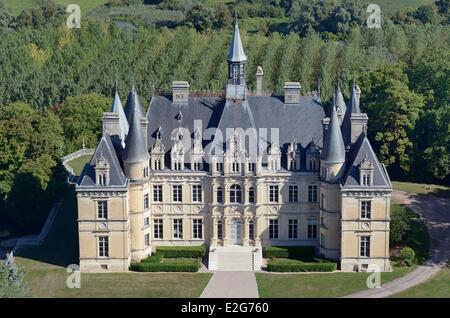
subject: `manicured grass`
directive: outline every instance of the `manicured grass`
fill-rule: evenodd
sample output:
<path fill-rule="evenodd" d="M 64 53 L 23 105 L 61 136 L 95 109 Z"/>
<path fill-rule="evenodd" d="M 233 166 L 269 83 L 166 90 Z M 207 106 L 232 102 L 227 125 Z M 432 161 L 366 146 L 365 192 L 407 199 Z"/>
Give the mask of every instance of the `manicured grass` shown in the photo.
<path fill-rule="evenodd" d="M 67 274 L 65 268 L 27 259 L 19 258 L 17 260 L 18 265 L 25 270 L 25 281 L 30 289 L 34 297 L 70 297 L 103 297 L 107 298 L 120 297 L 134 298 L 139 297 L 162 298 L 186 298 L 199 297 L 201 293 L 209 281 L 212 275 L 211 273 L 96 273 L 81 273 L 81 289 L 69 289 L 66 285 Z"/>
<path fill-rule="evenodd" d="M 256 273 L 256 277 L 258 285 L 259 295 L 263 298 L 315 298 L 324 297 L 326 298 L 339 297 L 363 290 L 367 288 L 366 281 L 370 273 L 339 273 L 328 273 L 318 274 L 314 273 L 284 274 Z M 389 273 L 381 273 L 381 282 L 385 283 L 400 277 L 414 270 L 416 266 L 410 267 L 394 267 L 394 271 Z"/>
<path fill-rule="evenodd" d="M 78 4 L 80 7 L 82 16 L 87 13 L 91 11 L 98 6 L 109 2 L 109 0 L 54 0 L 54 2 L 58 4 L 67 6 L 69 4 Z M 32 8 L 38 6 L 38 0 L 5 0 L 6 5 L 10 11 L 14 15 L 18 15 L 25 9 Z"/>
<path fill-rule="evenodd" d="M 450 197 L 450 187 L 438 185 L 428 184 L 423 184 L 407 182 L 399 182 L 395 181 L 391 183 L 393 184 L 393 189 L 410 193 L 423 194 L 428 194 L 437 196 L 442 197 Z"/>
<path fill-rule="evenodd" d="M 68 162 L 68 164 L 74 171 L 75 175 L 79 176 L 81 173 L 86 163 L 87 163 L 91 160 L 92 156 L 93 155 L 83 155 L 85 156 L 81 156 Z"/>
<path fill-rule="evenodd" d="M 450 269 L 446 268 L 441 271 L 434 277 L 428 281 L 399 293 L 390 297 L 399 298 L 450 298 Z"/>

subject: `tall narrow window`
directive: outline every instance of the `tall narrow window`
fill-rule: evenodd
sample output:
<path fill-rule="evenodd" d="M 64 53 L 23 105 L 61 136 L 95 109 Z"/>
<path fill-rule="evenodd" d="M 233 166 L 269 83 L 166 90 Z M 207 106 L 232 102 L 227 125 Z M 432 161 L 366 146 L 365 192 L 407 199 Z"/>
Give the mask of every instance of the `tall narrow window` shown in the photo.
<path fill-rule="evenodd" d="M 218 221 L 217 224 L 217 239 L 222 240 L 223 238 L 223 226 L 222 221 Z"/>
<path fill-rule="evenodd" d="M 248 227 L 249 225 L 249 238 L 250 240 L 254 240 L 255 239 L 254 230 L 254 222 L 252 221 L 250 221 Z"/>
<path fill-rule="evenodd" d="M 106 175 L 104 174 L 100 174 L 98 178 L 99 182 L 99 185 L 104 186 L 106 185 Z"/>
<path fill-rule="evenodd" d="M 193 185 L 192 188 L 192 198 L 193 202 L 202 202 L 202 186 L 200 185 Z"/>
<path fill-rule="evenodd" d="M 279 189 L 278 185 L 270 185 L 269 188 L 269 202 L 274 203 L 280 202 L 279 201 Z"/>
<path fill-rule="evenodd" d="M 152 236 L 156 239 L 162 239 L 163 237 L 163 219 L 154 219 L 154 236 Z"/>
<path fill-rule="evenodd" d="M 248 191 L 248 201 L 250 204 L 254 204 L 255 202 L 255 189 L 252 187 L 250 187 Z"/>
<path fill-rule="evenodd" d="M 251 172 L 255 172 L 256 170 L 256 164 L 254 163 L 248 163 L 248 171 Z"/>
<path fill-rule="evenodd" d="M 98 242 L 99 246 L 98 247 L 99 253 L 99 257 L 109 257 L 109 237 L 105 236 L 100 236 Z"/>
<path fill-rule="evenodd" d="M 298 220 L 294 219 L 292 219 L 288 221 L 288 238 L 291 239 L 297 239 L 298 237 Z"/>
<path fill-rule="evenodd" d="M 370 219 L 371 217 L 371 201 L 361 201 L 361 218 L 364 219 Z"/>
<path fill-rule="evenodd" d="M 153 185 L 153 201 L 156 202 L 162 202 L 163 200 L 162 185 Z"/>
<path fill-rule="evenodd" d="M 361 236 L 360 251 L 360 256 L 363 257 L 370 257 L 370 236 Z"/>
<path fill-rule="evenodd" d="M 150 246 L 150 238 L 149 234 L 145 234 L 144 238 L 144 242 L 145 246 L 148 246 L 146 247 Z"/>
<path fill-rule="evenodd" d="M 235 160 L 232 164 L 232 172 L 239 172 L 240 170 L 240 164 L 236 161 Z"/>
<path fill-rule="evenodd" d="M 274 219 L 276 220 L 269 220 L 269 239 L 278 239 L 278 220 Z"/>
<path fill-rule="evenodd" d="M 298 202 L 298 186 L 296 185 L 289 185 L 289 202 Z"/>
<path fill-rule="evenodd" d="M 309 220 L 308 223 L 308 239 L 316 239 L 317 237 L 317 222 L 314 220 Z"/>
<path fill-rule="evenodd" d="M 320 234 L 320 245 L 321 247 L 325 247 L 325 238 L 324 234 Z"/>
<path fill-rule="evenodd" d="M 323 192 L 321 195 L 321 199 L 320 206 L 322 209 L 325 209 L 325 195 Z"/>
<path fill-rule="evenodd" d="M 173 185 L 173 201 L 176 202 L 182 202 L 182 185 Z"/>
<path fill-rule="evenodd" d="M 223 189 L 220 187 L 218 187 L 216 191 L 216 199 L 217 203 L 222 204 L 223 204 Z"/>
<path fill-rule="evenodd" d="M 230 202 L 233 203 L 242 203 L 242 190 L 240 186 L 236 184 L 235 184 L 230 187 Z"/>
<path fill-rule="evenodd" d="M 150 177 L 149 176 L 149 169 L 148 167 L 144 167 L 143 172 L 143 174 L 144 178 Z"/>
<path fill-rule="evenodd" d="M 148 194 L 144 194 L 144 209 L 148 209 L 149 207 L 149 194 L 147 193 Z"/>
<path fill-rule="evenodd" d="M 315 171 L 316 169 L 316 161 L 314 159 L 310 159 L 309 162 L 309 170 L 311 171 Z"/>
<path fill-rule="evenodd" d="M 183 224 L 182 219 L 174 219 L 173 222 L 173 238 L 176 239 L 182 239 L 183 237 Z"/>
<path fill-rule="evenodd" d="M 107 219 L 108 217 L 108 210 L 107 201 L 99 201 L 97 202 L 98 218 L 101 219 Z"/>
<path fill-rule="evenodd" d="M 318 189 L 317 185 L 309 185 L 308 188 L 308 202 L 317 202 L 318 193 Z"/>
<path fill-rule="evenodd" d="M 217 163 L 216 164 L 216 168 L 217 172 L 222 172 L 223 170 L 223 163 L 219 162 Z"/>
<path fill-rule="evenodd" d="M 202 239 L 202 220 L 200 219 L 194 219 L 193 222 L 193 238 L 196 239 Z"/>

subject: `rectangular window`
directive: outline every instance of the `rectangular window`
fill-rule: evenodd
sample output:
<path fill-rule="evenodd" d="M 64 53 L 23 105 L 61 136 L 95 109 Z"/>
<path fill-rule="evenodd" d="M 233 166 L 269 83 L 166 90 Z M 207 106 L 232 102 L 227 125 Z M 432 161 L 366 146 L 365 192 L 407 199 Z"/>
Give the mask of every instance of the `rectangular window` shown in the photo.
<path fill-rule="evenodd" d="M 196 239 L 202 239 L 202 220 L 200 219 L 194 219 L 193 222 L 193 238 Z"/>
<path fill-rule="evenodd" d="M 99 201 L 97 202 L 98 218 L 101 219 L 107 219 L 108 217 L 107 201 Z"/>
<path fill-rule="evenodd" d="M 218 187 L 216 193 L 216 197 L 217 203 L 222 204 L 223 204 L 223 189 L 220 187 Z"/>
<path fill-rule="evenodd" d="M 278 185 L 270 185 L 269 188 L 269 202 L 274 203 L 279 202 L 279 189 Z"/>
<path fill-rule="evenodd" d="M 248 171 L 251 172 L 255 172 L 256 168 L 256 164 L 254 163 L 248 163 Z"/>
<path fill-rule="evenodd" d="M 174 219 L 173 222 L 173 238 L 176 239 L 182 239 L 183 237 L 183 224 L 182 219 Z"/>
<path fill-rule="evenodd" d="M 162 239 L 163 237 L 163 219 L 154 219 L 154 236 L 152 236 L 156 239 Z"/>
<path fill-rule="evenodd" d="M 150 217 L 145 217 L 144 220 L 144 226 L 146 227 L 150 225 L 149 218 Z"/>
<path fill-rule="evenodd" d="M 289 222 L 288 227 L 288 238 L 291 239 L 297 239 L 298 237 L 298 220 L 294 219 L 292 219 L 287 222 Z"/>
<path fill-rule="evenodd" d="M 217 226 L 217 238 L 220 240 L 224 239 L 223 238 L 223 226 L 221 221 L 218 221 Z"/>
<path fill-rule="evenodd" d="M 249 223 L 249 238 L 250 240 L 254 240 L 254 223 L 255 222 L 251 221 Z"/>
<path fill-rule="evenodd" d="M 232 165 L 232 171 L 235 172 L 239 172 L 240 170 L 240 164 L 237 162 L 233 162 Z"/>
<path fill-rule="evenodd" d="M 216 168 L 217 172 L 222 172 L 223 170 L 223 163 L 216 163 Z"/>
<path fill-rule="evenodd" d="M 308 222 L 308 239 L 316 239 L 317 237 L 317 222 L 315 220 L 311 220 L 309 221 Z"/>
<path fill-rule="evenodd" d="M 321 199 L 320 206 L 322 209 L 325 209 L 325 196 L 323 192 L 321 195 Z"/>
<path fill-rule="evenodd" d="M 318 196 L 318 189 L 317 185 L 309 185 L 308 188 L 308 202 L 317 202 Z"/>
<path fill-rule="evenodd" d="M 144 194 L 144 209 L 148 209 L 149 207 L 149 194 Z"/>
<path fill-rule="evenodd" d="M 252 186 L 250 189 L 249 187 L 248 194 L 248 201 L 250 204 L 254 204 L 255 202 L 255 190 Z"/>
<path fill-rule="evenodd" d="M 105 236 L 101 236 L 98 241 L 99 247 L 98 245 L 99 253 L 99 257 L 109 257 L 109 237 Z"/>
<path fill-rule="evenodd" d="M 145 246 L 150 246 L 150 238 L 149 234 L 145 234 L 144 238 L 145 244 Z"/>
<path fill-rule="evenodd" d="M 194 170 L 201 170 L 201 162 L 200 162 L 196 161 L 198 162 L 194 162 Z"/>
<path fill-rule="evenodd" d="M 278 239 L 278 220 L 269 220 L 269 239 Z"/>
<path fill-rule="evenodd" d="M 361 201 L 361 218 L 364 219 L 370 219 L 371 217 L 371 201 Z"/>
<path fill-rule="evenodd" d="M 360 256 L 363 257 L 370 257 L 370 236 L 362 236 L 361 239 L 360 252 Z"/>
<path fill-rule="evenodd" d="M 153 185 L 153 201 L 156 202 L 162 202 L 163 200 L 162 185 Z"/>
<path fill-rule="evenodd" d="M 320 245 L 321 247 L 325 247 L 325 238 L 324 234 L 320 234 Z"/>
<path fill-rule="evenodd" d="M 144 178 L 150 177 L 149 176 L 149 168 L 147 167 L 146 166 L 143 170 L 143 174 Z"/>
<path fill-rule="evenodd" d="M 202 186 L 200 185 L 193 185 L 192 188 L 192 198 L 193 202 L 202 202 Z"/>
<path fill-rule="evenodd" d="M 182 202 L 182 185 L 173 185 L 173 201 L 176 202 Z"/>
<path fill-rule="evenodd" d="M 298 186 L 296 185 L 289 185 L 289 202 L 298 202 Z"/>

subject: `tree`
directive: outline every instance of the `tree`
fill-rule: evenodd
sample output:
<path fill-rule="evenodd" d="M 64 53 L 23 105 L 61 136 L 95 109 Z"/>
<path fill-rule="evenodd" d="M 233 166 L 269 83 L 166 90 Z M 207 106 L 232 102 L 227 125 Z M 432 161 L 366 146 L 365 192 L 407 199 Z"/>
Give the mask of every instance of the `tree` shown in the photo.
<path fill-rule="evenodd" d="M 363 77 L 362 84 L 366 92 L 363 96 L 363 102 L 371 119 L 371 125 L 369 125 L 369 135 L 374 137 L 380 158 L 383 163 L 394 168 L 399 168 L 404 175 L 410 171 L 410 158 L 413 147 L 411 136 L 420 113 L 424 105 L 424 98 L 420 95 L 410 90 L 408 86 L 408 78 L 400 66 L 385 66 L 378 70 L 370 73 Z"/>
<path fill-rule="evenodd" d="M 82 148 L 84 142 L 87 147 L 95 147 L 101 137 L 102 131 L 102 118 L 103 112 L 107 111 L 110 105 L 110 99 L 94 93 L 93 93 L 72 97 L 68 97 L 64 103 L 61 115 L 62 127 L 63 125 L 67 149 L 69 152 L 78 150 Z"/>
<path fill-rule="evenodd" d="M 14 261 L 12 254 L 8 254 L 8 258 L 5 260 L 0 260 L 0 298 L 19 298 L 30 297 L 28 289 L 26 285 L 23 281 L 23 273 L 17 266 Z"/>
<path fill-rule="evenodd" d="M 10 13 L 3 0 L 0 0 L 0 28 L 8 26 L 12 18 Z"/>
<path fill-rule="evenodd" d="M 194 27 L 197 31 L 201 32 L 205 32 L 211 30 L 214 20 L 214 16 L 213 12 L 211 8 L 207 8 L 206 6 L 199 2 L 197 3 L 189 9 L 186 15 L 186 24 L 190 27 Z"/>

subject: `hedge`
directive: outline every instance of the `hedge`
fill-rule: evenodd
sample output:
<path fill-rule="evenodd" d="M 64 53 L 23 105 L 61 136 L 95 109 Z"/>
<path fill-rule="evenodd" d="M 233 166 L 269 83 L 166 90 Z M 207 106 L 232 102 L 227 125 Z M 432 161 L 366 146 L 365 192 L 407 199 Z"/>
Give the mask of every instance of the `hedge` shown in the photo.
<path fill-rule="evenodd" d="M 279 258 L 275 259 L 268 260 L 267 267 L 268 272 L 331 272 L 336 270 L 337 266 L 335 262 L 324 261 L 314 262 L 303 262 L 298 260 Z"/>
<path fill-rule="evenodd" d="M 163 254 L 164 258 L 200 258 L 204 256 L 205 254 L 205 246 L 201 245 L 203 246 L 165 246 L 157 247 L 155 252 Z"/>
<path fill-rule="evenodd" d="M 264 249 L 264 257 L 273 259 L 274 258 L 280 258 L 301 259 L 311 259 L 315 257 L 316 251 L 314 246 L 269 246 Z"/>
<path fill-rule="evenodd" d="M 180 260 L 176 262 L 150 262 L 132 263 L 130 266 L 130 270 L 140 272 L 198 272 L 200 265 L 199 259 L 188 259 L 186 260 Z"/>

